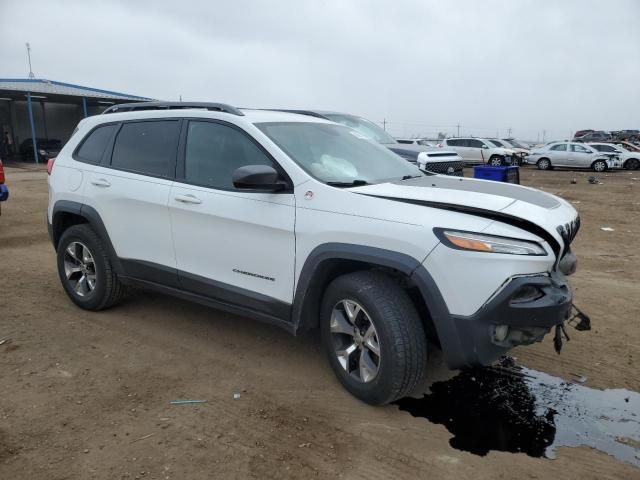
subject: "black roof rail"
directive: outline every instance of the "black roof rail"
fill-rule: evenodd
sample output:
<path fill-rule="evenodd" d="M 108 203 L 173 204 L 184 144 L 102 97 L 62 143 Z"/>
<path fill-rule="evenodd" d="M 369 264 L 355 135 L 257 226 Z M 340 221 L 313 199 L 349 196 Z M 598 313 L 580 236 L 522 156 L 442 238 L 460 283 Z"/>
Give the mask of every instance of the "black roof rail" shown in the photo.
<path fill-rule="evenodd" d="M 165 110 L 188 109 L 200 109 L 216 111 L 227 113 L 244 117 L 244 113 L 235 107 L 221 103 L 199 102 L 170 102 L 154 101 L 152 102 L 146 102 L 126 103 L 113 105 L 105 110 L 102 114 L 115 113 L 149 110 Z"/>
<path fill-rule="evenodd" d="M 298 109 L 261 109 L 263 110 L 297 114 L 303 115 L 310 116 L 323 119 L 327 119 L 327 117 L 321 113 L 315 111 Z"/>

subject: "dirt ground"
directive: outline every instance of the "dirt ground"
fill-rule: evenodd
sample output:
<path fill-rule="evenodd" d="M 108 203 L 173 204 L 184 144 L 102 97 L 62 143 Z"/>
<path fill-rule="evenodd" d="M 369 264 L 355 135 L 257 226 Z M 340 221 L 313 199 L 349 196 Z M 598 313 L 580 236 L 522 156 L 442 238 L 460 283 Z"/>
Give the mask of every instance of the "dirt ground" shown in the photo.
<path fill-rule="evenodd" d="M 19 166 L 5 168 L 12 198 L 3 204 L 0 219 L 0 343 L 0 404 L 0 479 L 126 479 L 285 478 L 454 479 L 640 478 L 640 470 L 587 447 L 558 449 L 556 460 L 531 458 L 523 454 L 490 452 L 485 458 L 451 448 L 447 428 L 414 417 L 394 406 L 370 408 L 340 388 L 312 335 L 296 338 L 279 329 L 175 299 L 142 292 L 130 295 L 122 305 L 97 314 L 76 308 L 63 293 L 55 271 L 55 255 L 46 233 L 47 175 L 42 168 Z M 591 316 L 595 328 L 590 332 L 570 331 L 571 339 L 560 356 L 554 353 L 550 338 L 535 346 L 516 349 L 514 354 L 523 365 L 571 380 L 578 374 L 587 377 L 586 385 L 599 388 L 625 388 L 640 392 L 640 311 L 638 305 L 640 289 L 640 194 L 640 173 L 617 172 L 601 176 L 603 185 L 588 184 L 590 173 L 540 172 L 529 168 L 522 171 L 522 183 L 561 195 L 575 204 L 584 222 L 573 248 L 579 258 L 579 270 L 572 279 L 576 303 Z M 202 404 L 170 405 L 173 399 L 204 399 Z"/>

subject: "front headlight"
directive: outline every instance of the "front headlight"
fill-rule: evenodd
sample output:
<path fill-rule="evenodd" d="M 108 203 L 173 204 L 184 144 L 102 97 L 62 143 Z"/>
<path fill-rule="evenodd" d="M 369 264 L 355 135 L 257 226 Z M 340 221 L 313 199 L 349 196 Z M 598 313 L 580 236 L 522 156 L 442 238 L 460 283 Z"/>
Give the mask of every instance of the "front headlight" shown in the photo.
<path fill-rule="evenodd" d="M 450 248 L 462 250 L 492 253 L 543 256 L 548 254 L 541 245 L 536 242 L 512 238 L 489 235 L 478 233 L 452 230 L 437 228 L 433 231 L 443 243 Z"/>

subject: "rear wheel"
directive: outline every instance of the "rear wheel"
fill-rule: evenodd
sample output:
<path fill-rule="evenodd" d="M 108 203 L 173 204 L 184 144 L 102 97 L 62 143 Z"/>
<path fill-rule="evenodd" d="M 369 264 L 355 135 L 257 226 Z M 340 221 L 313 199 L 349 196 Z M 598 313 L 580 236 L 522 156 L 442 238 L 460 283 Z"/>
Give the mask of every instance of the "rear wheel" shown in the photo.
<path fill-rule="evenodd" d="M 607 165 L 606 161 L 602 160 L 596 160 L 592 165 L 592 169 L 596 172 L 603 172 L 607 170 Z"/>
<path fill-rule="evenodd" d="M 626 161 L 624 165 L 625 169 L 632 170 L 637 170 L 640 166 L 640 160 L 633 158 L 631 158 Z"/>
<path fill-rule="evenodd" d="M 90 310 L 101 310 L 109 307 L 116 303 L 122 296 L 123 288 L 114 272 L 106 249 L 102 241 L 89 225 L 83 224 L 70 227 L 61 236 L 57 249 L 57 262 L 59 278 L 65 291 L 72 301 L 82 308 Z"/>
<path fill-rule="evenodd" d="M 390 277 L 380 272 L 361 271 L 339 277 L 330 284 L 325 293 L 321 309 L 321 330 L 323 343 L 331 365 L 340 382 L 351 394 L 368 403 L 376 405 L 386 404 L 409 394 L 423 381 L 427 358 L 427 346 L 425 332 L 416 309 L 405 291 Z"/>
<path fill-rule="evenodd" d="M 549 159 L 545 158 L 541 158 L 537 163 L 537 168 L 540 170 L 549 170 L 551 167 L 551 163 Z"/>

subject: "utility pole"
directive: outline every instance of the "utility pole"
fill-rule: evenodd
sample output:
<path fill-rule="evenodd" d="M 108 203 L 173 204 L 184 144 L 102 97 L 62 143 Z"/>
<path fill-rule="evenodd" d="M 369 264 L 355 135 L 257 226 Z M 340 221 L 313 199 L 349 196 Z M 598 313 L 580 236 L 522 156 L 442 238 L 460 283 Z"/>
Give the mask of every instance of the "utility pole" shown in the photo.
<path fill-rule="evenodd" d="M 29 69 L 29 73 L 28 77 L 31 79 L 33 79 L 35 78 L 34 74 L 32 70 L 31 57 L 30 52 L 31 54 L 31 48 L 29 42 L 26 42 L 26 46 L 28 58 Z"/>
<path fill-rule="evenodd" d="M 546 131 L 547 130 L 543 130 L 542 138 L 542 142 L 545 143 Z"/>
<path fill-rule="evenodd" d="M 508 138 L 512 138 L 511 137 L 512 128 L 510 126 L 508 129 Z"/>
<path fill-rule="evenodd" d="M 459 123 L 456 125 L 457 129 L 457 137 L 461 136 L 460 135 L 460 129 L 461 125 Z"/>
<path fill-rule="evenodd" d="M 383 128 L 386 132 L 386 118 L 384 118 L 382 124 L 383 122 Z"/>

